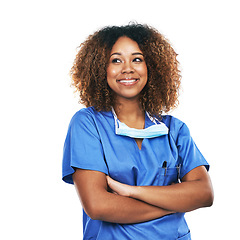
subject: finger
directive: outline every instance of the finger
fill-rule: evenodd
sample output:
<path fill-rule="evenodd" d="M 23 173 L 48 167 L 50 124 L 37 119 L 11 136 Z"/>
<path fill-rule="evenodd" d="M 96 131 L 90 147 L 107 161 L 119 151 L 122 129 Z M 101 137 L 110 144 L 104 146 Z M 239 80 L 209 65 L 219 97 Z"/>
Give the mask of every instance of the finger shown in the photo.
<path fill-rule="evenodd" d="M 109 186 L 111 179 L 109 176 L 106 176 L 106 179 Z"/>

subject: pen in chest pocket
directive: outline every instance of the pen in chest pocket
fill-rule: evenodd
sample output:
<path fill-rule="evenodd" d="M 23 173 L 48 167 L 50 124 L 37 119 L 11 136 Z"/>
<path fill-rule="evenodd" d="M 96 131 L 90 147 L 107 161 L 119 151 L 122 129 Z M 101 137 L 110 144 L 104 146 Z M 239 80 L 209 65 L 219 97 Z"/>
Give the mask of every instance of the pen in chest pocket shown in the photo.
<path fill-rule="evenodd" d="M 177 171 L 178 173 L 177 178 L 179 183 L 181 183 L 180 176 L 181 165 L 180 163 L 177 167 Z"/>
<path fill-rule="evenodd" d="M 164 161 L 162 167 L 163 168 L 165 169 L 164 174 L 164 176 L 166 176 L 167 170 L 167 161 Z"/>
<path fill-rule="evenodd" d="M 166 176 L 167 172 L 167 161 L 164 161 L 162 165 L 162 168 L 166 169 L 164 171 L 164 176 Z M 180 174 L 181 164 L 177 165 L 176 170 L 177 168 L 177 178 L 180 179 Z"/>

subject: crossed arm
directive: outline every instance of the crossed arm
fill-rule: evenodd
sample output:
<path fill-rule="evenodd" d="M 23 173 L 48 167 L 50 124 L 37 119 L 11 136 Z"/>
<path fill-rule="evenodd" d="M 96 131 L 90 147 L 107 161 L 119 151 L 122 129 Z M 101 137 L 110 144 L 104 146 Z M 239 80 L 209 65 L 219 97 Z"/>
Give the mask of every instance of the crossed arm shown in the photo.
<path fill-rule="evenodd" d="M 97 171 L 77 169 L 73 176 L 73 180 L 84 210 L 91 218 L 104 221 L 129 224 L 152 220 L 176 212 L 182 212 L 191 211 L 197 208 L 211 206 L 213 201 L 213 193 L 210 179 L 206 170 L 205 167 L 202 166 L 194 169 L 184 176 L 181 183 L 169 186 L 131 186 L 119 183 L 108 177 L 103 173 Z M 109 186 L 113 190 L 109 193 Z"/>
<path fill-rule="evenodd" d="M 179 183 L 168 186 L 132 186 L 120 183 L 114 180 L 107 176 L 107 181 L 109 186 L 115 193 L 120 195 L 137 199 L 158 207 L 170 210 L 176 212 L 186 212 L 194 210 L 201 207 L 207 207 L 212 205 L 213 201 L 213 192 L 211 182 L 207 172 L 204 166 L 201 166 L 194 169 L 183 177 L 182 183 Z"/>

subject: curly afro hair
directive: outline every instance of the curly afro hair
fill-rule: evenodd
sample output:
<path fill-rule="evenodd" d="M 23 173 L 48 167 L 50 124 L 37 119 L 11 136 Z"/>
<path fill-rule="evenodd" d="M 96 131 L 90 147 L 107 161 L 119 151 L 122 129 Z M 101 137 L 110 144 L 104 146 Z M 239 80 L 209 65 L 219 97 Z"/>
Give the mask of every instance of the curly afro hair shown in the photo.
<path fill-rule="evenodd" d="M 174 108 L 178 105 L 178 100 L 181 77 L 179 67 L 179 63 L 176 59 L 177 55 L 167 39 L 155 29 L 147 25 L 135 24 L 131 24 L 123 26 L 114 26 L 106 27 L 89 36 L 80 46 L 70 73 L 72 78 L 72 84 L 80 94 L 80 102 L 87 107 L 93 106 L 98 111 L 110 111 L 114 103 L 114 94 L 107 82 L 107 69 L 111 50 L 118 38 L 125 36 L 137 42 L 144 56 L 148 71 L 148 80 L 140 95 L 140 103 L 143 109 L 148 112 L 153 116 L 160 117 L 163 112 L 167 112 Z"/>

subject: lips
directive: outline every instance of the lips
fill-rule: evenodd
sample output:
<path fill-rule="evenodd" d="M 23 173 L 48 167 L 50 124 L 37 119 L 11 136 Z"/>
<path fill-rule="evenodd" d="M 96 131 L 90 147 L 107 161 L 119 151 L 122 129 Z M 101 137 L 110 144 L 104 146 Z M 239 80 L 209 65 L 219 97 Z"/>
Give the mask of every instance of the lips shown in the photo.
<path fill-rule="evenodd" d="M 139 80 L 138 78 L 125 78 L 123 79 L 116 80 L 118 81 L 116 82 L 125 86 L 131 86 L 137 83 Z"/>

